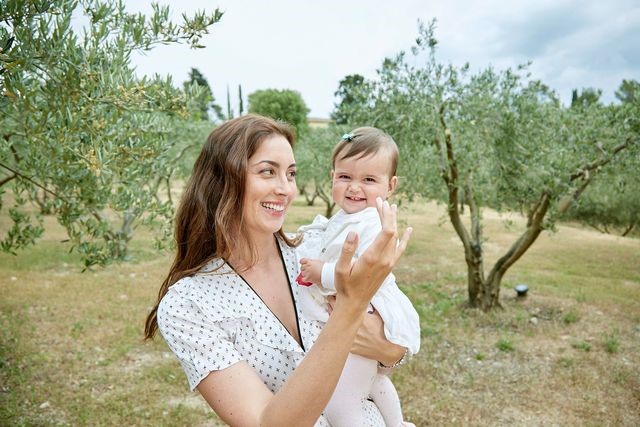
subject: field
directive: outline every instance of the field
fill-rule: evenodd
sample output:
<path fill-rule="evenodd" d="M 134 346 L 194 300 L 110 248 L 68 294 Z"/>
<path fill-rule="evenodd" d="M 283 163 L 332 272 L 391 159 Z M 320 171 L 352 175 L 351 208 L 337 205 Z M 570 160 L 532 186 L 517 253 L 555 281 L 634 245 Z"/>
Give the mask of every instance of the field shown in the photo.
<path fill-rule="evenodd" d="M 402 206 L 402 221 L 415 227 L 414 237 L 395 275 L 421 315 L 422 347 L 421 352 L 392 376 L 401 396 L 406 417 L 418 426 L 573 425 L 640 426 L 640 240 L 605 235 L 572 225 L 560 225 L 556 234 L 544 233 L 526 255 L 507 273 L 501 292 L 503 310 L 487 314 L 466 308 L 466 273 L 461 245 L 445 217 L 443 207 L 428 202 Z M 204 426 L 221 424 L 197 393 L 190 393 L 179 365 L 160 338 L 147 344 L 142 341 L 142 324 L 171 261 L 170 254 L 159 254 L 151 249 L 149 233 L 141 230 L 133 244 L 133 262 L 82 273 L 77 256 L 68 253 L 63 230 L 47 217 L 48 231 L 38 245 L 16 256 L 0 253 L 0 425 L 168 425 Z M 485 257 L 490 265 L 516 236 L 523 219 L 485 211 Z M 308 207 L 297 201 L 288 220 L 288 230 L 311 220 L 323 207 Z M 530 289 L 528 298 L 516 300 L 513 285 L 526 282 Z M 0 218 L 0 229 L 5 229 L 7 217 Z"/>

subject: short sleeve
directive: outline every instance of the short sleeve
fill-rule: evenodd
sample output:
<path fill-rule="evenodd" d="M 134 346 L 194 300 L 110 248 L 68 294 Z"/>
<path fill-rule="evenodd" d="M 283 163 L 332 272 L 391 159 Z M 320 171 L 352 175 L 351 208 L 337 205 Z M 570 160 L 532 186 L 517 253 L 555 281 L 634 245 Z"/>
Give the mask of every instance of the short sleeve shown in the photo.
<path fill-rule="evenodd" d="M 168 293 L 164 296 L 158 308 L 157 316 L 159 329 L 165 340 L 172 351 L 177 357 L 188 379 L 190 389 L 194 390 L 199 383 L 212 371 L 224 369 L 243 359 L 233 345 L 233 329 L 227 322 L 213 321 L 209 320 L 201 311 L 197 305 L 170 288 Z"/>

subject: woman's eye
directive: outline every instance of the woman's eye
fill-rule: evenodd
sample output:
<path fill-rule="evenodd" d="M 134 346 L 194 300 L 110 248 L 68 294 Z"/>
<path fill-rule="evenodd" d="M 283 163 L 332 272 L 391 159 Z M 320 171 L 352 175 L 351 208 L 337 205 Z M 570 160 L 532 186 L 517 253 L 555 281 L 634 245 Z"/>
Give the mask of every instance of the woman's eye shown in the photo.
<path fill-rule="evenodd" d="M 292 170 L 291 172 L 290 170 L 288 174 L 291 179 L 295 178 L 297 174 L 297 171 L 296 170 Z"/>
<path fill-rule="evenodd" d="M 260 174 L 265 175 L 274 175 L 274 173 L 275 173 L 273 169 L 264 169 L 260 171 Z"/>

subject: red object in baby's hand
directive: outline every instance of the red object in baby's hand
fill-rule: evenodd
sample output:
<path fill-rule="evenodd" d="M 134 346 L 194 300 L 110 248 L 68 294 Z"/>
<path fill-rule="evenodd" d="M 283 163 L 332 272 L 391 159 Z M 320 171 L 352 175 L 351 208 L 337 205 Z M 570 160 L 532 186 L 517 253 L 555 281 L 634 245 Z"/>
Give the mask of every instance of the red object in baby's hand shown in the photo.
<path fill-rule="evenodd" d="M 307 287 L 308 287 L 312 285 L 314 283 L 305 281 L 302 276 L 302 273 L 301 273 L 297 276 L 296 281 L 296 283 L 299 285 Z"/>

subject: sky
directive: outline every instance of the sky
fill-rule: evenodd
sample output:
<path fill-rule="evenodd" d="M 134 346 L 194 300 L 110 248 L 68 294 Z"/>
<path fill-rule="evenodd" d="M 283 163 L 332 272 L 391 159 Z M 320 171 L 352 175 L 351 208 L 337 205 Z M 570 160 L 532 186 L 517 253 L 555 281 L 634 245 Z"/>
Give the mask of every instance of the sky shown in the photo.
<path fill-rule="evenodd" d="M 299 92 L 310 110 L 309 117 L 328 118 L 336 100 L 334 95 L 341 79 L 350 74 L 360 74 L 373 80 L 384 58 L 410 49 L 418 33 L 418 23 L 436 19 L 437 57 L 439 61 L 459 66 L 468 63 L 476 71 L 490 67 L 501 70 L 531 61 L 532 78 L 539 79 L 555 90 L 565 104 L 570 102 L 572 88 L 602 88 L 604 103 L 615 101 L 614 93 L 624 78 L 640 80 L 640 0 L 483 0 L 367 0 L 270 0 L 159 0 L 161 4 L 169 5 L 176 20 L 180 21 L 182 13 L 219 8 L 225 15 L 201 41 L 207 48 L 194 50 L 184 46 L 160 46 L 149 52 L 132 56 L 132 64 L 139 75 L 171 74 L 176 84 L 183 84 L 193 66 L 207 78 L 219 105 L 226 109 L 226 93 L 229 86 L 232 103 L 237 103 L 238 84 L 245 95 L 260 89 L 291 89 Z M 128 11 L 150 13 L 149 1 L 125 0 Z"/>

